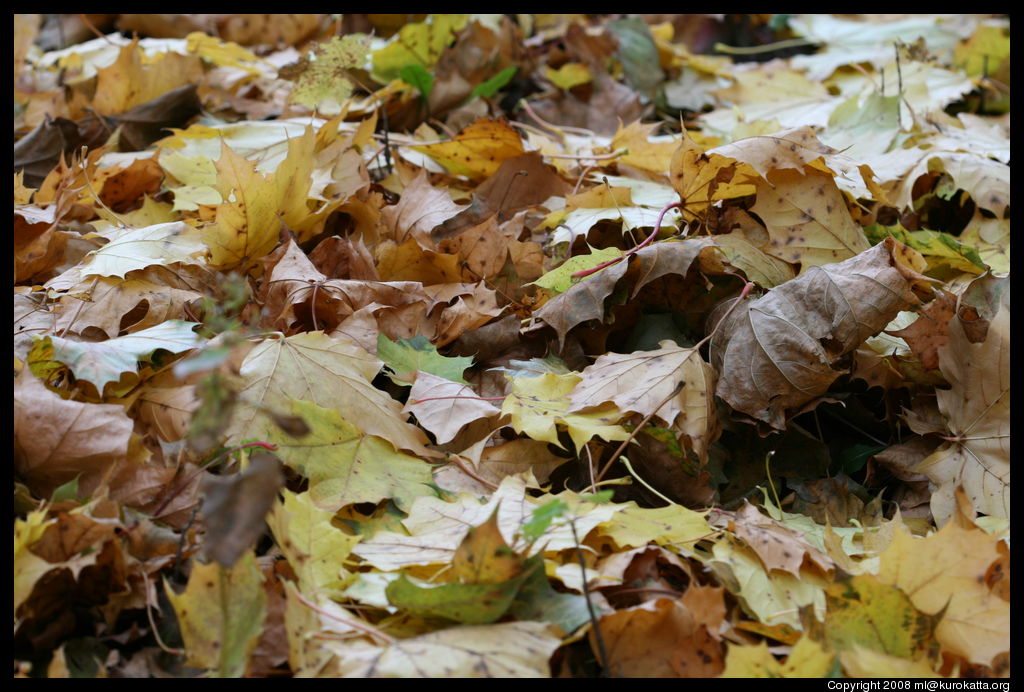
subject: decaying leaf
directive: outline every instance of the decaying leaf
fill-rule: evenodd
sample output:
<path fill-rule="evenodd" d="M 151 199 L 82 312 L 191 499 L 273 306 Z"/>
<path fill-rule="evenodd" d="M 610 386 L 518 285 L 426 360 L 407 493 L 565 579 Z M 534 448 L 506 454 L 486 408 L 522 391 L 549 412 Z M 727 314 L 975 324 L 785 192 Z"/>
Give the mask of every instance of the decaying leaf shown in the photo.
<path fill-rule="evenodd" d="M 843 359 L 867 338 L 881 331 L 897 313 L 920 303 L 912 289 L 921 277 L 894 258 L 895 246 L 888 241 L 846 261 L 815 268 L 753 300 L 747 300 L 730 315 L 712 340 L 711 361 L 720 374 L 716 393 L 738 410 L 781 431 L 786 419 L 823 394 L 848 367 Z"/>

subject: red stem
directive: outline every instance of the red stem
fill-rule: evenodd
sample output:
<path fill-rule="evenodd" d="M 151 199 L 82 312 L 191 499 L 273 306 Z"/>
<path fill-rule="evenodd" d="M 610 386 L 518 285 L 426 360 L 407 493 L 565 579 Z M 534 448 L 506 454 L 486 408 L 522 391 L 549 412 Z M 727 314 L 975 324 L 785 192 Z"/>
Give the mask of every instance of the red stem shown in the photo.
<path fill-rule="evenodd" d="M 665 214 L 671 209 L 684 206 L 682 202 L 674 202 L 664 207 L 660 212 L 653 231 L 646 239 L 639 244 L 620 256 L 602 263 L 592 268 L 575 272 L 570 276 L 573 278 L 582 278 L 593 274 L 626 258 L 652 243 L 660 232 L 662 221 Z"/>

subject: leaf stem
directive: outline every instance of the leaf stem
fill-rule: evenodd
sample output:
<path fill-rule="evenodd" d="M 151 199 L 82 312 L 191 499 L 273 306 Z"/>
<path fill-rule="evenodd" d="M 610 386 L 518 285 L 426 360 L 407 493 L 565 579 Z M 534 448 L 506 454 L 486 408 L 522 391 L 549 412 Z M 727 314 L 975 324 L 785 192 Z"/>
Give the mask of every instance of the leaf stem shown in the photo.
<path fill-rule="evenodd" d="M 634 439 L 639 432 L 661 408 L 680 392 L 685 383 L 680 381 L 673 389 L 668 396 L 659 403 L 634 429 L 628 438 L 622 442 L 595 478 L 599 482 L 602 480 L 607 472 L 614 463 L 621 455 L 630 442 Z"/>
<path fill-rule="evenodd" d="M 576 556 L 581 570 L 581 580 L 583 593 L 588 607 L 588 612 L 593 629 L 598 648 L 602 670 L 602 677 L 611 677 L 608 658 L 605 644 L 598 619 L 591 599 L 586 572 L 585 564 L 575 526 L 574 518 L 570 516 L 569 525 L 574 539 Z"/>
<path fill-rule="evenodd" d="M 624 259 L 637 252 L 651 243 L 660 232 L 662 221 L 665 214 L 672 208 L 678 208 L 683 206 L 683 202 L 674 202 L 665 206 L 660 212 L 653 231 L 645 240 L 620 256 L 602 263 L 592 268 L 576 272 L 570 275 L 573 278 L 582 278 L 595 273 Z"/>

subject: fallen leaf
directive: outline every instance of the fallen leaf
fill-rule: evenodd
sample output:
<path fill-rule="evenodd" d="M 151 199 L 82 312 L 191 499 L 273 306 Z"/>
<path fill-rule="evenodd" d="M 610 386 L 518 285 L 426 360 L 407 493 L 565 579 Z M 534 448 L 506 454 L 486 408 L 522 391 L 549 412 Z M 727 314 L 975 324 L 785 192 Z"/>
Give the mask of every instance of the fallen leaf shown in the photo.
<path fill-rule="evenodd" d="M 719 326 L 711 344 L 711 363 L 720 374 L 716 393 L 733 407 L 780 430 L 784 428 L 786 419 L 820 396 L 847 369 L 842 358 L 883 328 L 900 312 L 920 303 L 911 289 L 921 277 L 893 259 L 896 246 L 890 240 L 841 263 L 810 268 L 805 274 L 773 289 L 759 299 L 745 301 Z"/>
<path fill-rule="evenodd" d="M 266 597 L 262 585 L 263 577 L 250 551 L 230 569 L 215 563 L 194 565 L 190 574 L 188 586 L 182 594 L 175 594 L 169 585 L 165 584 L 166 594 L 174 609 L 185 644 L 189 664 L 208 671 L 217 677 L 241 677 L 247 668 L 250 656 L 257 643 L 266 613 Z"/>
<path fill-rule="evenodd" d="M 978 345 L 968 341 L 959 317 L 949 322 L 949 343 L 939 348 L 939 366 L 952 388 L 937 391 L 938 404 L 952 438 L 914 468 L 940 487 L 932 495 L 932 512 L 940 526 L 948 520 L 955 508 L 953 494 L 956 486 L 963 485 L 975 509 L 991 516 L 1008 518 L 1010 514 L 1010 422 L 1009 418 L 1010 404 L 1010 315 L 1008 309 L 1000 309 L 990 324 L 986 340 Z"/>

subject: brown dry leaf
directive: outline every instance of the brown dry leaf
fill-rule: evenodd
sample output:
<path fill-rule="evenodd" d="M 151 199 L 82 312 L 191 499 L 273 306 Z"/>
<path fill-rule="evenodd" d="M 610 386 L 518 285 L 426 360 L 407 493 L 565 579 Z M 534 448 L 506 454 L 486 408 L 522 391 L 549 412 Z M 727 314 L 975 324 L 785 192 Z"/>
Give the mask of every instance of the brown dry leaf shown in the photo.
<path fill-rule="evenodd" d="M 765 248 L 765 252 L 788 262 L 801 263 L 802 273 L 812 266 L 820 266 L 848 259 L 870 247 L 863 230 L 853 220 L 832 175 L 808 167 L 803 173 L 790 170 L 781 170 L 770 173 L 767 179 L 758 181 L 756 185 L 757 200 L 751 211 L 759 216 L 765 225 L 771 240 Z"/>
<path fill-rule="evenodd" d="M 566 333 L 575 326 L 590 319 L 602 319 L 604 315 L 604 300 L 611 293 L 619 279 L 624 275 L 627 268 L 627 262 L 621 261 L 593 275 L 589 276 L 574 285 L 565 292 L 548 301 L 542 308 L 533 313 L 534 317 L 546 323 L 556 330 L 559 340 L 559 349 L 564 344 Z"/>
<path fill-rule="evenodd" d="M 328 279 L 315 268 L 309 257 L 290 239 L 265 259 L 267 278 L 263 285 L 262 299 L 266 307 L 267 324 L 286 333 L 310 330 L 332 332 L 353 315 L 365 309 L 390 336 L 396 329 L 396 322 L 407 322 L 411 325 L 410 336 L 420 333 L 419 325 L 431 310 L 434 303 L 433 296 L 419 283 L 410 281 L 378 282 L 362 280 Z M 427 329 L 426 336 L 434 336 L 433 326 Z"/>
<path fill-rule="evenodd" d="M 86 329 L 92 327 L 102 330 L 110 338 L 118 336 L 122 330 L 130 332 L 148 328 L 182 315 L 183 308 L 189 303 L 203 297 L 198 291 L 175 288 L 140 279 L 120 279 L 112 277 L 97 277 L 81 281 L 60 298 L 60 314 L 56 322 L 56 330 L 60 332 L 67 329 L 80 334 Z"/>
<path fill-rule="evenodd" d="M 425 169 L 404 189 L 398 203 L 384 208 L 381 213 L 381 219 L 388 232 L 388 237 L 401 246 L 411 235 L 423 249 L 430 250 L 436 249 L 430 235 L 432 229 L 457 215 L 464 207 L 454 203 L 448 191 L 443 188 L 430 185 Z"/>
<path fill-rule="evenodd" d="M 735 520 L 730 522 L 730 528 L 738 536 L 758 555 L 767 570 L 776 569 L 786 571 L 798 578 L 801 576 L 801 566 L 804 561 L 805 556 L 819 566 L 823 572 L 827 573 L 834 569 L 835 564 L 831 558 L 807 542 L 800 534 L 776 520 L 761 513 L 754 505 L 747 503 L 735 515 Z"/>
<path fill-rule="evenodd" d="M 452 283 L 462 281 L 463 273 L 457 255 L 425 250 L 419 242 L 411 237 L 399 245 L 389 240 L 378 244 L 375 249 L 377 270 L 382 280 L 389 281 L 417 281 L 425 285 L 430 285 Z"/>
<path fill-rule="evenodd" d="M 545 201 L 550 198 L 565 195 L 569 189 L 566 183 L 546 164 L 539 152 L 529 152 L 520 156 L 504 160 L 496 172 L 474 190 L 472 203 L 453 217 L 446 220 L 433 230 L 431 237 L 436 241 L 448 239 L 496 215 L 499 223 L 508 220 L 517 212 Z"/>
<path fill-rule="evenodd" d="M 922 309 L 916 321 L 905 328 L 887 333 L 905 340 L 926 369 L 939 369 L 939 351 L 948 341 L 948 323 L 956 311 L 957 297 L 947 291 L 939 289 L 935 293 L 936 299 Z"/>
<path fill-rule="evenodd" d="M 200 516 L 207 530 L 203 542 L 203 548 L 206 555 L 224 567 L 229 568 L 262 536 L 265 530 L 264 521 L 285 481 L 278 458 L 267 452 L 258 452 L 252 455 L 248 467 L 236 474 L 224 476 L 207 475 L 201 485 L 204 499 Z"/>
<path fill-rule="evenodd" d="M 318 271 L 330 278 L 356 280 L 379 281 L 379 276 L 368 248 L 360 237 L 353 239 L 349 237 L 330 236 L 319 243 L 309 254 L 309 259 Z"/>
<path fill-rule="evenodd" d="M 684 601 L 660 598 L 629 609 L 621 610 L 601 618 L 600 625 L 609 660 L 604 665 L 613 677 L 717 677 L 724 668 L 724 656 L 721 645 L 710 633 L 708 625 L 697 619 Z M 590 634 L 592 648 L 597 651 L 593 633 Z"/>
<path fill-rule="evenodd" d="M 719 429 L 714 400 L 715 372 L 702 358 L 696 349 L 679 347 L 673 341 L 661 341 L 657 350 L 635 352 L 628 354 L 606 353 L 581 372 L 583 380 L 572 390 L 570 412 L 611 401 L 623 412 L 635 412 L 644 415 L 653 414 L 686 435 L 702 463 L 707 462 L 707 448 L 717 437 Z"/>
<path fill-rule="evenodd" d="M 14 248 L 15 282 L 20 283 L 54 268 L 64 260 L 64 250 L 68 239 L 73 234 L 57 229 L 59 213 L 58 207 L 53 205 L 43 208 L 33 205 L 25 205 L 15 207 L 14 226 Z"/>
<path fill-rule="evenodd" d="M 939 526 L 947 521 L 955 509 L 954 491 L 957 486 L 963 486 L 974 508 L 981 513 L 1008 519 L 1010 514 L 1010 310 L 1004 307 L 992 319 L 985 342 L 971 344 L 958 317 L 949 322 L 949 343 L 939 349 L 940 370 L 952 386 L 948 390 L 937 389 L 938 404 L 952 439 L 914 468 L 940 487 L 932 495 L 932 512 Z"/>
<path fill-rule="evenodd" d="M 14 426 L 15 470 L 26 482 L 37 496 L 49 497 L 53 490 L 77 477 L 81 493 L 88 494 L 96 489 L 111 470 L 125 460 L 132 431 L 132 423 L 121 406 L 112 404 L 91 404 L 66 400 L 50 390 L 26 368 L 15 380 L 14 401 Z"/>
<path fill-rule="evenodd" d="M 677 274 L 684 277 L 693 262 L 705 247 L 714 246 L 714 240 L 708 236 L 703 238 L 693 238 L 680 241 L 671 240 L 655 243 L 637 252 L 635 261 L 639 275 L 633 289 L 633 298 L 637 295 L 642 287 L 658 278 L 667 274 Z"/>
<path fill-rule="evenodd" d="M 801 276 L 775 288 L 756 300 L 747 300 L 727 317 L 711 341 L 711 363 L 721 375 L 716 393 L 736 409 L 781 431 L 787 418 L 826 392 L 831 383 L 850 368 L 845 356 L 855 350 L 866 339 L 881 331 L 898 313 L 920 303 L 911 288 L 922 277 L 894 259 L 895 244 L 888 240 L 842 263 L 813 267 Z"/>

